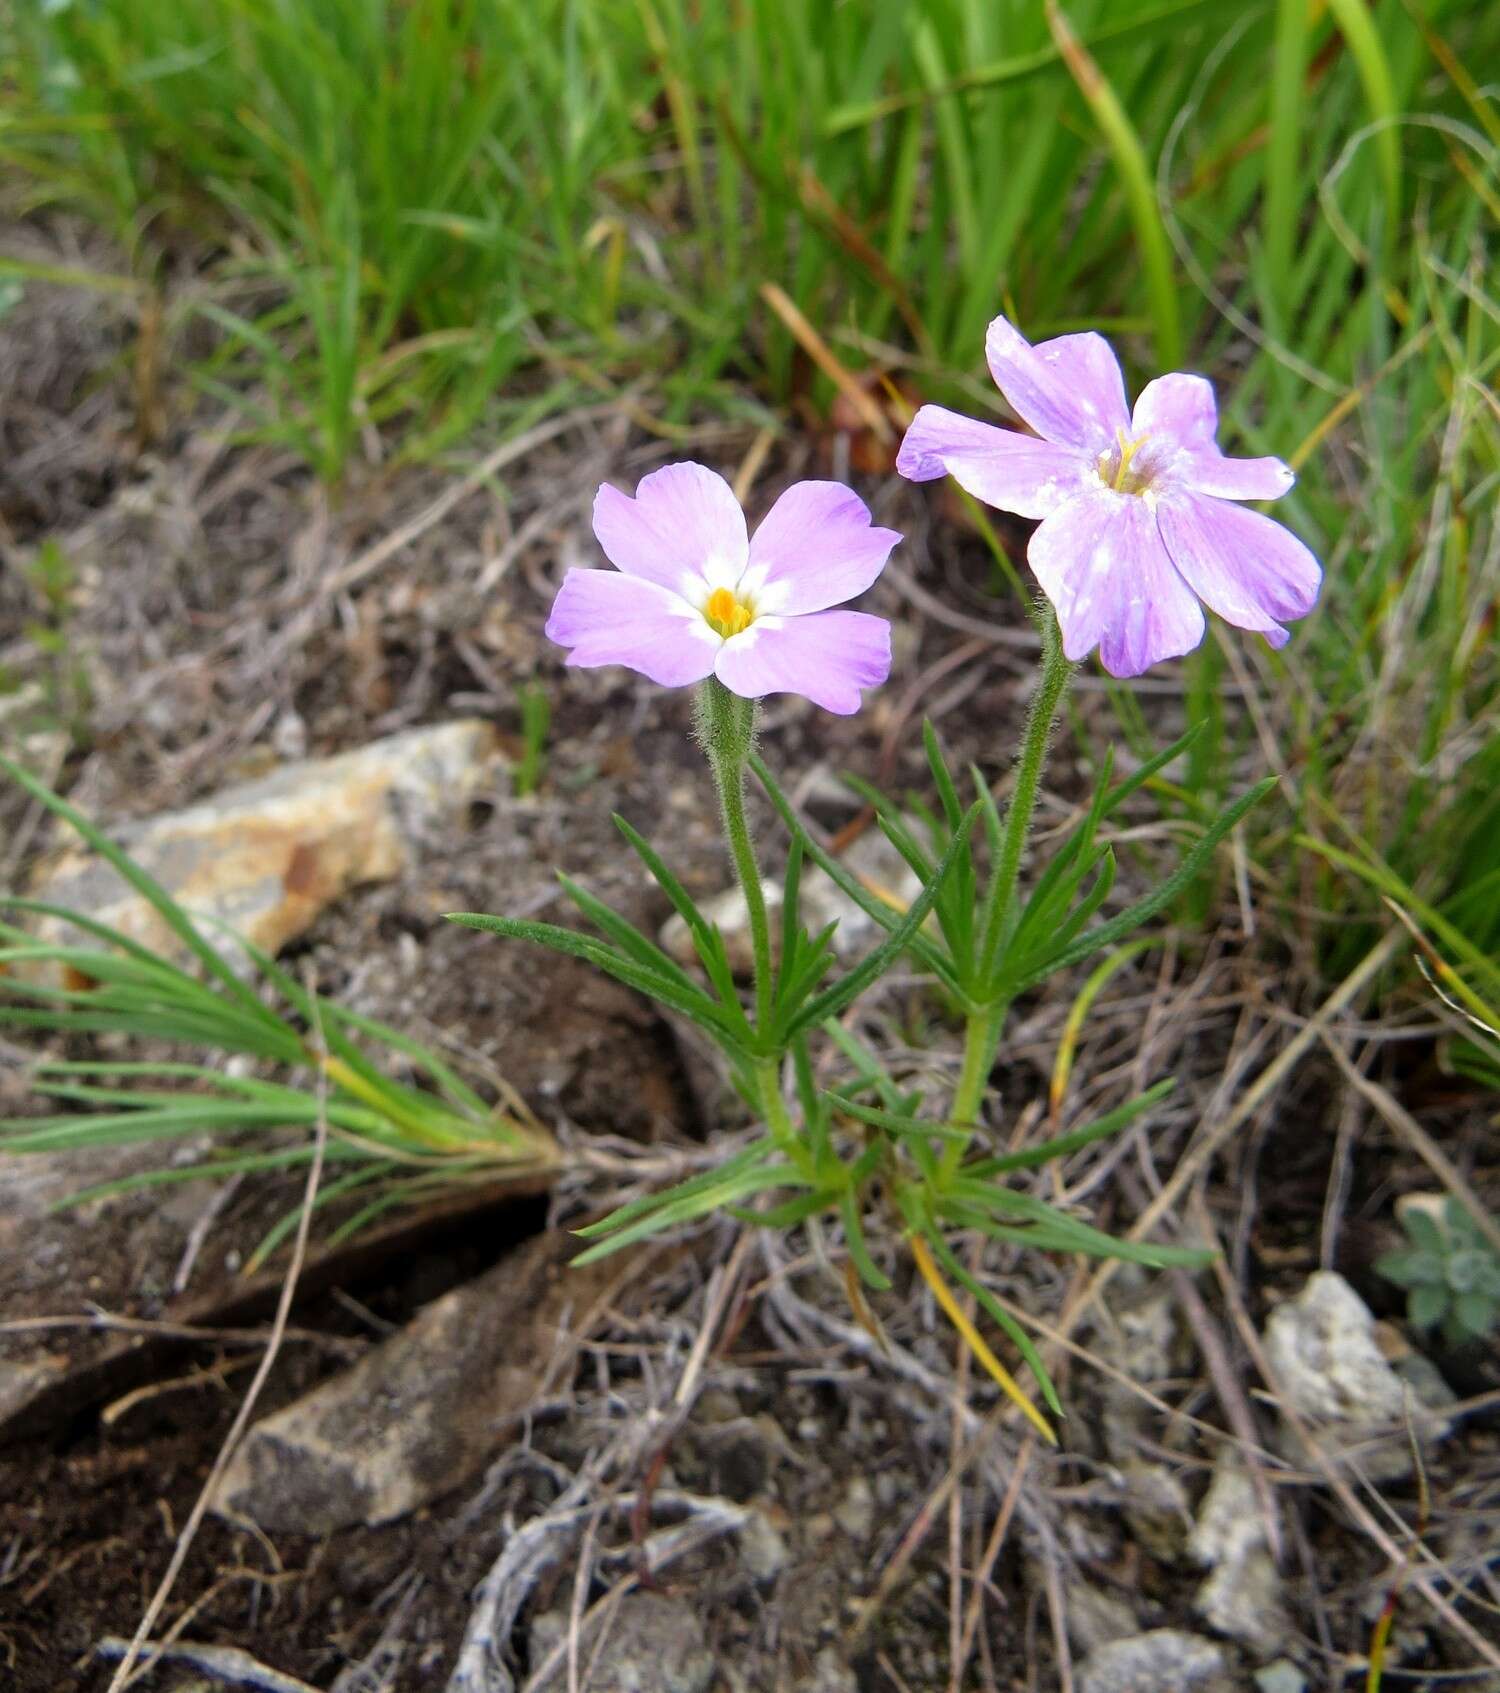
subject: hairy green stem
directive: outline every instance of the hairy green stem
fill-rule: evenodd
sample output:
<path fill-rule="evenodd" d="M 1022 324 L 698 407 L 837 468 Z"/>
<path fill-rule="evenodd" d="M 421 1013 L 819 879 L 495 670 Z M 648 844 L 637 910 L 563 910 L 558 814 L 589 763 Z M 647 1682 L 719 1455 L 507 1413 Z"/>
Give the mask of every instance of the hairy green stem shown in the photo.
<path fill-rule="evenodd" d="M 755 703 L 735 695 L 712 677 L 704 684 L 700 697 L 699 733 L 715 779 L 730 853 L 747 908 L 754 964 L 754 985 L 757 1032 L 764 1034 L 771 1022 L 773 979 L 769 924 L 764 893 L 744 805 L 744 771 L 754 738 Z"/>
<path fill-rule="evenodd" d="M 988 1081 L 993 1068 L 1008 1006 L 997 1002 L 972 1012 L 967 1019 L 962 1065 L 950 1113 L 951 1122 L 958 1127 L 977 1127 Z M 939 1166 L 942 1178 L 949 1178 L 957 1171 L 970 1142 L 953 1140 L 945 1143 Z"/>
<path fill-rule="evenodd" d="M 1064 656 L 1056 617 L 1048 605 L 1038 620 L 1042 637 L 1042 676 L 1030 709 L 1018 759 L 1014 789 L 1000 837 L 999 851 L 984 905 L 980 959 L 975 986 L 978 1001 L 967 1020 L 962 1066 L 950 1116 L 957 1127 L 977 1126 L 988 1080 L 993 1068 L 1009 1002 L 993 995 L 992 984 L 996 962 L 1010 922 L 1021 866 L 1030 833 L 1052 728 L 1072 668 Z M 956 1174 L 969 1142 L 954 1140 L 944 1145 L 939 1168 L 944 1180 Z"/>
<path fill-rule="evenodd" d="M 1000 853 L 988 897 L 980 966 L 981 986 L 992 971 L 1007 925 L 1034 814 L 1054 720 L 1072 668 L 1063 653 L 1056 617 L 1049 605 L 1040 620 L 1043 647 L 1041 680 L 1031 705 L 1017 766 L 1014 790 L 1002 832 Z"/>
<path fill-rule="evenodd" d="M 801 1165 L 804 1161 L 805 1153 L 798 1139 L 794 1123 L 786 1107 L 781 1088 L 781 1065 L 774 1059 L 765 1059 L 756 1064 L 756 1076 L 762 1113 L 773 1138 L 781 1149 L 789 1154 Z"/>

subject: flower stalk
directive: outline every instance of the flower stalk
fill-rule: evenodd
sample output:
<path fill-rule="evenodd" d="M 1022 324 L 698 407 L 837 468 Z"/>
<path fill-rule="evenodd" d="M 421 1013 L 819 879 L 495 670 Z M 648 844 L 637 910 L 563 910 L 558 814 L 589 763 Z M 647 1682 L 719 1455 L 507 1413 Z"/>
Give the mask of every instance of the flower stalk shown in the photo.
<path fill-rule="evenodd" d="M 769 922 L 763 885 L 744 806 L 744 771 L 754 742 L 756 701 L 735 695 L 714 677 L 705 682 L 699 694 L 699 734 L 715 780 L 730 855 L 747 908 L 752 947 L 757 1032 L 763 1035 L 769 1027 L 773 986 Z"/>
<path fill-rule="evenodd" d="M 1048 606 L 1039 620 L 1042 639 L 1042 676 L 1031 705 L 1017 765 L 1014 791 L 1006 818 L 994 881 L 988 898 L 980 975 L 990 973 L 1003 941 L 1019 879 L 1019 871 L 1028 843 L 1054 721 L 1073 666 L 1064 657 L 1056 615 Z"/>
<path fill-rule="evenodd" d="M 1064 656 L 1056 616 L 1048 606 L 1038 618 L 1042 636 L 1042 676 L 1030 709 L 1017 766 L 1014 792 L 1003 826 L 993 880 L 985 902 L 978 979 L 981 991 L 996 979 L 996 964 L 1007 936 L 1022 862 L 1030 835 L 1053 726 L 1072 668 Z M 977 1003 L 967 1017 L 962 1065 L 951 1111 L 954 1126 L 977 1127 L 988 1081 L 994 1065 L 1010 997 L 997 995 Z M 967 1153 L 968 1141 L 954 1139 L 945 1146 L 939 1165 L 942 1180 L 952 1180 Z"/>

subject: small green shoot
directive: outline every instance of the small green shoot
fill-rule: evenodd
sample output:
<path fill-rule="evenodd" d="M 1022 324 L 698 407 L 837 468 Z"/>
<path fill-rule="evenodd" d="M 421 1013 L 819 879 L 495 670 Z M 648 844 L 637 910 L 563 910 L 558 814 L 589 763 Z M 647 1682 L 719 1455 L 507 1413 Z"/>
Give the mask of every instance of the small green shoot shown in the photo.
<path fill-rule="evenodd" d="M 529 797 L 537 791 L 543 778 L 547 738 L 551 721 L 551 707 L 549 695 L 539 683 L 526 684 L 520 693 L 520 703 L 522 750 L 514 772 L 514 793 L 521 798 Z"/>

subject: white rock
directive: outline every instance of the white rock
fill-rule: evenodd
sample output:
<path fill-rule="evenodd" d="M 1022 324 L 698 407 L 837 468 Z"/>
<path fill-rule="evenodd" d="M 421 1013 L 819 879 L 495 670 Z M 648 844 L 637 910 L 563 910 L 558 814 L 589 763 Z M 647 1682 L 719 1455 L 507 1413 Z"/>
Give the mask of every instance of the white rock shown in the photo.
<path fill-rule="evenodd" d="M 721 931 L 732 970 L 737 976 L 748 977 L 753 972 L 754 959 L 747 904 L 740 888 L 736 886 L 697 902 L 700 915 Z M 674 913 L 661 928 L 659 938 L 662 947 L 679 963 L 690 967 L 698 961 L 689 926 L 680 914 Z M 779 953 L 780 923 L 784 896 L 781 883 L 766 877 L 762 884 L 770 925 L 773 950 Z"/>
<path fill-rule="evenodd" d="M 1262 1658 L 1284 1648 L 1291 1630 L 1283 1601 L 1281 1580 L 1268 1546 L 1263 1515 L 1251 1476 L 1233 1452 L 1227 1449 L 1221 1453 L 1190 1538 L 1189 1549 L 1196 1561 L 1210 1572 L 1194 1598 L 1195 1611 L 1214 1630 L 1240 1642 Z"/>
<path fill-rule="evenodd" d="M 1292 1661 L 1286 1658 L 1281 1658 L 1257 1671 L 1254 1679 L 1257 1693 L 1306 1693 L 1307 1679 Z"/>
<path fill-rule="evenodd" d="M 860 1683 L 853 1671 L 832 1646 L 826 1646 L 819 1652 L 811 1672 L 795 1683 L 795 1693 L 859 1693 Z"/>
<path fill-rule="evenodd" d="M 768 1585 L 791 1563 L 791 1553 L 785 1539 L 764 1511 L 752 1510 L 747 1516 L 739 1534 L 740 1555 L 745 1568 L 757 1584 Z"/>
<path fill-rule="evenodd" d="M 1227 1666 L 1222 1650 L 1212 1642 L 1192 1634 L 1174 1629 L 1158 1629 L 1109 1643 L 1090 1653 L 1077 1672 L 1076 1684 L 1079 1693 L 1206 1693 L 1223 1675 Z"/>
<path fill-rule="evenodd" d="M 1357 1456 L 1358 1465 L 1373 1479 L 1390 1480 L 1404 1475 L 1411 1469 L 1407 1417 L 1423 1442 L 1436 1442 L 1451 1432 L 1452 1422 L 1440 1412 L 1456 1398 L 1434 1371 L 1423 1371 L 1409 1384 L 1385 1358 L 1377 1345 L 1374 1317 L 1348 1283 L 1334 1272 L 1318 1272 L 1310 1276 L 1301 1293 L 1272 1312 L 1264 1335 L 1267 1358 L 1278 1388 L 1293 1411 L 1308 1422 L 1326 1455 L 1332 1459 L 1343 1448 L 1386 1435 L 1380 1444 L 1365 1447 Z M 1307 1462 L 1289 1425 L 1283 1425 L 1283 1445 L 1297 1461 Z"/>

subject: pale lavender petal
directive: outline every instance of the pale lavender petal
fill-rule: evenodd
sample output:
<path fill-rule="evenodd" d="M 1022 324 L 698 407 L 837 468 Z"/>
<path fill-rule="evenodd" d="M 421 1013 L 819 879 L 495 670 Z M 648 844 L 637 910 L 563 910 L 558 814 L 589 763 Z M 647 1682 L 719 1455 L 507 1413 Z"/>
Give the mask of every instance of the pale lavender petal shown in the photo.
<path fill-rule="evenodd" d="M 595 498 L 593 530 L 608 559 L 626 574 L 680 592 L 735 585 L 743 571 L 749 549 L 744 515 L 727 481 L 704 466 L 688 461 L 663 467 L 640 480 L 634 499 L 605 483 Z"/>
<path fill-rule="evenodd" d="M 832 481 L 803 481 L 785 490 L 760 524 L 749 546 L 749 568 L 739 584 L 739 596 L 754 605 L 758 615 L 802 615 L 843 603 L 867 589 L 879 575 L 900 535 L 897 531 L 872 526 L 869 509 L 850 488 Z"/>
<path fill-rule="evenodd" d="M 1067 659 L 1080 660 L 1097 644 L 1104 667 L 1116 677 L 1134 677 L 1161 660 L 1182 655 L 1200 644 L 1206 625 L 1198 602 L 1169 559 L 1146 500 L 1101 488 L 1073 500 L 1043 522 L 1031 539 L 1027 558 L 1057 613 Z"/>
<path fill-rule="evenodd" d="M 1163 541 L 1178 571 L 1209 608 L 1235 626 L 1263 633 L 1274 646 L 1284 645 L 1288 636 L 1281 623 L 1307 615 L 1317 600 L 1322 573 L 1316 558 L 1296 536 L 1271 518 L 1224 501 L 1175 490 L 1158 501 L 1157 518 Z"/>
<path fill-rule="evenodd" d="M 1095 454 L 1117 447 L 1117 432 L 1130 426 L 1120 365 L 1107 342 L 1095 332 L 1071 334 L 1031 346 L 1002 315 L 990 323 L 985 347 L 991 375 L 1013 409 L 1038 435 L 1057 445 L 1086 449 Z"/>
<path fill-rule="evenodd" d="M 1167 473 L 1167 479 L 1200 494 L 1226 500 L 1275 500 L 1287 493 L 1296 481 L 1295 473 L 1280 459 L 1270 456 L 1250 459 L 1231 458 L 1214 451 L 1178 454 Z"/>
<path fill-rule="evenodd" d="M 1150 436 L 1152 460 L 1161 465 L 1160 480 L 1220 498 L 1242 500 L 1274 500 L 1285 494 L 1295 482 L 1295 475 L 1285 463 L 1274 457 L 1239 459 L 1225 457 L 1216 444 L 1217 414 L 1212 384 L 1200 376 L 1176 372 L 1149 382 L 1138 397 L 1132 419 L 1132 434 Z"/>
<path fill-rule="evenodd" d="M 860 709 L 860 689 L 878 686 L 886 680 L 890 667 L 890 625 L 882 618 L 858 612 L 826 611 L 807 616 L 758 618 L 749 628 L 724 643 L 714 669 L 719 680 L 734 693 L 753 699 L 779 692 L 799 693 L 830 712 L 847 716 Z"/>
<path fill-rule="evenodd" d="M 933 404 L 920 407 L 904 438 L 895 464 L 900 474 L 914 481 L 926 481 L 949 473 L 973 496 L 992 506 L 1029 518 L 1043 519 L 1080 490 L 1086 477 L 1093 475 L 1095 455 L 1073 447 L 1063 447 L 971 419 Z"/>
<path fill-rule="evenodd" d="M 678 686 L 703 680 L 712 672 L 723 641 L 696 609 L 660 585 L 616 571 L 573 568 L 567 572 L 546 625 L 547 638 L 571 650 L 566 663 L 583 668 L 620 663 L 665 686 Z"/>
<path fill-rule="evenodd" d="M 1214 447 L 1218 422 L 1213 385 L 1205 377 L 1184 373 L 1172 373 L 1154 379 L 1146 384 L 1136 400 L 1131 421 L 1131 435 L 1147 434 L 1191 452 Z"/>

